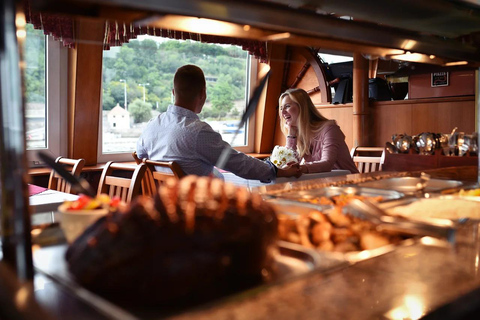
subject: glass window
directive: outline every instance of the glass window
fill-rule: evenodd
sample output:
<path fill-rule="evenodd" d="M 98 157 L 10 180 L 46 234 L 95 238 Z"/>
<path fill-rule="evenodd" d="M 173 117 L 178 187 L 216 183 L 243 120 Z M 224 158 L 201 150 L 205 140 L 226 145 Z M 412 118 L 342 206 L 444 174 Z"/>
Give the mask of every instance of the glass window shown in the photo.
<path fill-rule="evenodd" d="M 35 30 L 31 24 L 27 24 L 26 29 L 27 34 L 25 42 L 24 55 L 24 59 L 26 63 L 24 76 L 25 82 L 25 99 L 26 135 L 27 149 L 38 149 L 47 147 L 46 140 L 46 93 L 45 86 L 46 80 L 45 76 L 46 58 L 46 37 L 41 30 Z"/>
<path fill-rule="evenodd" d="M 248 53 L 237 46 L 209 44 L 192 41 L 175 40 L 149 36 L 143 36 L 120 47 L 112 47 L 109 51 L 104 51 L 103 60 L 102 132 L 99 145 L 99 162 L 110 160 L 132 160 L 131 152 L 135 150 L 137 140 L 149 120 L 167 109 L 168 105 L 173 103 L 172 89 L 174 74 L 178 67 L 187 64 L 195 64 L 203 69 L 207 84 L 207 100 L 199 117 L 211 125 L 211 127 L 222 135 L 223 139 L 240 150 L 247 152 L 249 143 L 247 126 L 243 127 L 233 141 L 233 136 L 246 105 L 246 96 L 249 91 L 250 73 L 250 59 Z"/>
<path fill-rule="evenodd" d="M 26 136 L 27 157 L 30 166 L 43 165 L 36 154 L 39 149 L 48 153 L 53 157 L 66 154 L 67 136 L 67 82 L 68 50 L 50 36 L 45 36 L 41 30 L 35 30 L 31 24 L 26 25 L 26 38 L 24 42 L 23 55 L 25 66 L 23 75 L 25 91 L 25 112 L 26 126 L 25 130 Z"/>

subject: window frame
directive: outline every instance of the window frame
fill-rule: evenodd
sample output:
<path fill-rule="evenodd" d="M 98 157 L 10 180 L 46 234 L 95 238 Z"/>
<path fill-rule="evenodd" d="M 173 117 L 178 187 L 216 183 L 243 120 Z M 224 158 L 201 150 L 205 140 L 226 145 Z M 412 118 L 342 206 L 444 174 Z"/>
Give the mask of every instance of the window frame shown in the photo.
<path fill-rule="evenodd" d="M 248 97 L 247 101 L 249 101 L 255 89 L 257 83 L 258 63 L 257 59 L 249 54 L 246 67 L 247 77 L 249 80 L 246 87 L 246 93 Z M 234 147 L 237 151 L 245 153 L 253 152 L 254 148 L 255 132 L 255 112 L 247 121 L 245 133 L 247 137 L 246 145 Z"/>
<path fill-rule="evenodd" d="M 105 163 L 109 161 L 134 161 L 132 154 L 135 150 L 119 153 L 103 153 L 103 108 L 102 110 L 103 102 L 103 93 L 100 100 L 99 125 L 97 157 L 97 163 Z M 247 57 L 247 64 L 246 69 L 248 82 L 246 87 L 246 91 L 248 94 L 249 100 L 252 95 L 257 83 L 257 69 L 258 63 L 257 59 L 249 54 Z M 245 130 L 247 137 L 246 146 L 237 146 L 233 148 L 239 151 L 246 153 L 253 152 L 254 148 L 255 132 L 255 114 L 248 121 Z M 102 73 L 102 79 L 103 77 L 103 71 Z M 231 141 L 225 141 L 229 143 Z"/>
<path fill-rule="evenodd" d="M 66 155 L 67 150 L 68 136 L 67 132 L 68 122 L 68 49 L 62 46 L 61 42 L 53 39 L 51 36 L 46 36 L 45 84 L 46 140 L 46 147 L 34 149 L 26 150 L 27 161 L 29 167 L 35 167 L 44 166 L 45 164 L 38 156 L 38 151 L 43 151 L 55 158 L 61 155 Z"/>

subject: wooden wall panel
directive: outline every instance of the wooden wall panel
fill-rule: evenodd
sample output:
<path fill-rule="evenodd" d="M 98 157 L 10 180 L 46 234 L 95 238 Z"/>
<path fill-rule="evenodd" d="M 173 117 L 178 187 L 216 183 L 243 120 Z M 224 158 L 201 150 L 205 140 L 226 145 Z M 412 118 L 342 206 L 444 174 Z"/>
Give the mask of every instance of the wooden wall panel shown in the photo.
<path fill-rule="evenodd" d="M 290 47 L 286 50 L 290 50 L 289 70 L 288 71 L 287 82 L 286 80 L 287 89 L 293 87 L 291 86 L 295 84 L 297 77 L 301 78 L 299 84 L 295 85 L 294 87 L 304 88 L 299 85 L 303 77 L 309 77 L 308 73 L 312 72 L 313 69 L 310 65 L 306 70 L 305 76 L 299 76 L 302 70 L 307 62 L 307 60 L 301 53 L 297 48 L 292 48 Z"/>
<path fill-rule="evenodd" d="M 382 105 L 378 105 L 372 109 L 373 115 L 373 123 L 372 128 L 373 136 L 372 138 L 375 146 L 384 146 L 387 141 L 391 141 L 392 134 L 396 133 L 400 134 L 403 133 L 412 134 L 412 104 L 400 104 L 389 106 Z"/>
<path fill-rule="evenodd" d="M 460 101 L 453 105 L 450 103 L 420 103 L 415 106 L 415 113 L 412 117 L 412 129 L 414 135 L 422 132 L 438 132 L 447 133 L 451 132 L 454 127 L 458 127 L 458 131 L 462 131 L 467 133 L 471 133 L 475 131 L 475 109 L 472 101 Z"/>
<path fill-rule="evenodd" d="M 413 75 L 409 76 L 409 88 L 408 90 L 410 99 L 458 96 L 474 95 L 475 91 L 475 70 L 463 70 L 459 71 L 449 71 L 449 85 L 447 86 L 431 87 L 431 73 Z"/>
<path fill-rule="evenodd" d="M 350 150 L 354 146 L 353 141 L 353 117 L 352 108 L 353 108 L 352 104 L 347 104 L 340 106 L 328 107 L 322 106 L 317 108 L 323 116 L 330 119 L 335 120 L 340 127 L 342 131 L 345 135 L 345 140 Z"/>
<path fill-rule="evenodd" d="M 432 99 L 393 101 L 373 103 L 373 128 L 375 145 L 380 146 L 384 146 L 386 141 L 391 141 L 391 136 L 395 133 L 406 133 L 410 135 L 414 135 L 423 132 L 450 133 L 454 127 L 458 127 L 458 131 L 462 131 L 466 133 L 471 133 L 475 131 L 475 109 L 474 96 L 469 97 L 464 97 L 444 99 Z"/>

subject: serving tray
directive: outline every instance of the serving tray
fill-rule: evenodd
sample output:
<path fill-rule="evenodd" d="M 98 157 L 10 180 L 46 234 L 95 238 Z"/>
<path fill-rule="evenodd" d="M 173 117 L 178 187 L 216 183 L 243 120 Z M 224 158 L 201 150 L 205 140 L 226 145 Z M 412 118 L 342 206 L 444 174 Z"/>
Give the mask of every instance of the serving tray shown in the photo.
<path fill-rule="evenodd" d="M 393 178 L 390 178 L 360 183 L 357 185 L 360 187 L 372 188 L 387 189 L 393 190 L 407 194 L 413 194 L 420 190 L 417 186 L 418 183 L 421 183 L 421 179 L 417 177 L 397 177 Z M 431 179 L 427 183 L 423 192 L 437 192 L 446 189 L 457 188 L 463 185 L 462 181 L 453 180 Z"/>
<path fill-rule="evenodd" d="M 319 205 L 319 200 L 323 197 L 332 200 L 332 197 L 342 195 L 351 195 L 369 197 L 374 197 L 376 198 L 381 197 L 381 202 L 386 201 L 403 198 L 405 196 L 403 193 L 393 190 L 386 190 L 355 186 L 342 186 L 340 187 L 329 187 L 314 189 L 296 191 L 284 192 L 273 195 L 271 199 L 282 199 L 296 202 L 309 203 Z"/>
<path fill-rule="evenodd" d="M 351 264 L 361 261 L 374 258 L 396 250 L 400 246 L 410 245 L 419 241 L 428 234 L 409 235 L 403 234 L 404 240 L 397 242 L 388 244 L 374 249 L 343 252 L 339 252 L 325 251 L 317 248 L 313 249 L 323 256 L 334 257 L 337 259 L 342 259 Z M 327 215 L 328 215 L 333 206 L 312 204 L 311 203 L 294 201 L 287 199 L 270 199 L 268 201 L 275 209 L 280 220 L 285 219 L 295 221 L 302 215 L 308 215 L 314 210 L 320 211 Z M 392 203 L 402 203 L 416 199 L 414 198 L 402 198 L 400 199 L 384 202 L 378 205 L 388 206 Z M 435 240 L 435 243 L 445 245 L 449 245 L 448 238 Z M 284 228 L 289 228 L 290 224 L 286 224 Z M 343 210 L 344 214 L 347 210 Z"/>
<path fill-rule="evenodd" d="M 436 200 L 434 199 L 453 201 L 463 202 L 463 201 L 476 203 L 480 203 L 480 197 L 467 197 L 447 195 L 434 195 L 428 198 L 424 198 L 410 197 L 393 201 L 392 202 L 379 204 L 378 206 L 382 209 L 388 214 L 392 209 L 409 205 L 419 201 L 423 201 Z M 432 223 L 445 221 L 445 220 L 454 222 L 456 224 L 462 224 L 468 221 L 480 221 L 480 216 L 476 218 L 472 217 L 460 216 L 458 218 L 438 217 L 406 216 L 400 215 L 406 219 L 419 220 L 427 223 L 432 221 Z M 429 214 L 431 211 L 429 209 Z"/>

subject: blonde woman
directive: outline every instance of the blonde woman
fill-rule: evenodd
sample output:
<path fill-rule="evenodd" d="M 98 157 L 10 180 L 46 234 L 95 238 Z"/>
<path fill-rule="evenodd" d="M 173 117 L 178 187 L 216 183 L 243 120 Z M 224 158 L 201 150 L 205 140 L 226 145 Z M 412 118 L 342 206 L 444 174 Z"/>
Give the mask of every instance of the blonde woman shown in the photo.
<path fill-rule="evenodd" d="M 310 173 L 327 172 L 333 169 L 339 169 L 348 170 L 352 173 L 357 173 L 359 172 L 351 158 L 348 147 L 345 142 L 345 136 L 334 120 L 330 120 L 321 115 L 312 102 L 307 92 L 302 89 L 289 89 L 280 96 L 279 101 L 279 113 L 281 121 L 280 125 L 282 131 L 287 138 L 287 147 L 297 151 L 302 173 Z"/>

